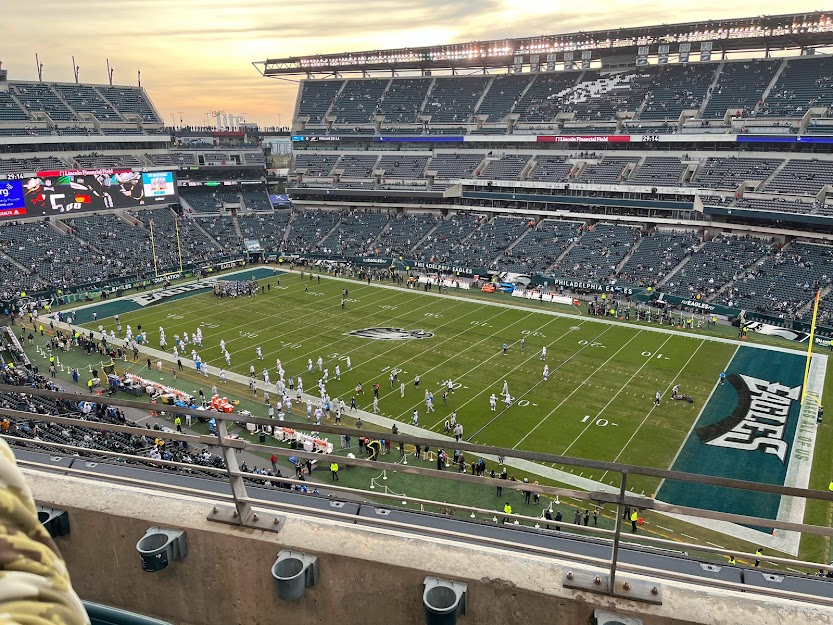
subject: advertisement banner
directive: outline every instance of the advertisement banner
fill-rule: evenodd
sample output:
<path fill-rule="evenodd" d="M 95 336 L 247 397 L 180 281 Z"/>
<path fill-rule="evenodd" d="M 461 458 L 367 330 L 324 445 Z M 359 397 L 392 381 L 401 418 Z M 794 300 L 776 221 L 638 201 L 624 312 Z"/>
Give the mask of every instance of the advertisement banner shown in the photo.
<path fill-rule="evenodd" d="M 546 287 L 562 287 L 571 291 L 584 292 L 609 293 L 630 296 L 645 290 L 641 287 L 635 287 L 628 285 L 609 284 L 570 278 L 557 278 L 550 276 L 534 275 L 530 281 L 534 284 Z"/>

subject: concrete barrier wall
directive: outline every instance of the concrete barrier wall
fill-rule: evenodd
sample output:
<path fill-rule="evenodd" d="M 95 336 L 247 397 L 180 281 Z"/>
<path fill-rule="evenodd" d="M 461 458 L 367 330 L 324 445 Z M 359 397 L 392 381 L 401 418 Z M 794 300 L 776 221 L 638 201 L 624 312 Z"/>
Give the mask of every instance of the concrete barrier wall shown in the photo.
<path fill-rule="evenodd" d="M 82 598 L 142 613 L 182 625 L 255 625 L 290 622 L 294 625 L 379 625 L 424 623 L 422 593 L 424 576 L 433 575 L 468 583 L 467 614 L 457 622 L 484 625 L 539 623 L 550 625 L 589 624 L 596 607 L 643 619 L 645 625 L 680 625 L 684 623 L 833 624 L 833 609 L 662 581 L 664 604 L 656 606 L 563 589 L 562 580 L 569 563 L 516 553 L 291 514 L 280 533 L 244 529 L 205 520 L 213 504 L 205 500 L 26 470 L 36 501 L 70 511 L 71 534 L 57 541 L 69 566 L 74 587 Z M 319 556 L 320 582 L 294 604 L 277 600 L 270 571 L 280 549 L 304 551 Z M 188 556 L 158 573 L 142 573 L 135 544 L 153 524 L 187 530 Z"/>

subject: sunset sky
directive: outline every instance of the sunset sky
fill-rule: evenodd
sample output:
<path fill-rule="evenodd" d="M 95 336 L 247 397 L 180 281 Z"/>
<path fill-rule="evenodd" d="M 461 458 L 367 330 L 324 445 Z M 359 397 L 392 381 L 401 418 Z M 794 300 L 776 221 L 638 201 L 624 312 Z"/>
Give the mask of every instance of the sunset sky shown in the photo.
<path fill-rule="evenodd" d="M 0 57 L 12 80 L 36 80 L 35 52 L 43 63 L 45 81 L 73 81 L 71 56 L 75 55 L 82 82 L 102 83 L 107 81 L 105 58 L 115 67 L 114 83 L 137 84 L 137 70 L 141 67 L 142 83 L 169 124 L 182 118 L 186 124 L 203 124 L 208 111 L 219 110 L 238 115 L 264 126 L 287 125 L 295 103 L 297 84 L 261 78 L 250 62 L 271 57 L 471 41 L 481 39 L 537 35 L 616 27 L 817 10 L 818 2 L 737 1 L 730 5 L 714 0 L 670 3 L 636 0 L 574 2 L 523 0 L 309 0 L 297 3 L 269 0 L 38 0 L 35 18 L 24 0 L 4 0 L 4 35 Z"/>

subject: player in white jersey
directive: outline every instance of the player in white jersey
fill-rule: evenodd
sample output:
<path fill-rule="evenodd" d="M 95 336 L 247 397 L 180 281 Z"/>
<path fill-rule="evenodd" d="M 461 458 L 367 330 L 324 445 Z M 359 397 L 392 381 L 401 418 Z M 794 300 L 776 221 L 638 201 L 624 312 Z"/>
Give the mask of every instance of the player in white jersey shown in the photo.
<path fill-rule="evenodd" d="M 329 380 L 329 372 L 328 368 L 325 368 L 323 374 L 323 379 L 324 383 L 327 383 Z"/>
<path fill-rule="evenodd" d="M 418 411 L 414 409 L 412 417 L 412 423 L 414 426 L 418 426 Z"/>
<path fill-rule="evenodd" d="M 351 359 L 350 356 L 347 356 L 346 361 L 346 363 L 348 371 L 352 369 Z"/>
<path fill-rule="evenodd" d="M 433 394 L 429 394 L 429 396 L 426 402 L 426 413 L 430 413 L 435 411 L 434 406 L 434 401 Z"/>
<path fill-rule="evenodd" d="M 447 390 L 449 394 L 450 394 L 454 392 L 454 386 L 453 381 L 454 380 L 450 379 L 447 382 Z"/>
<path fill-rule="evenodd" d="M 175 346 L 173 349 L 173 353 L 174 359 L 178 359 L 179 357 L 179 352 L 177 347 Z"/>
<path fill-rule="evenodd" d="M 490 396 L 489 400 L 491 411 L 496 411 L 496 397 L 494 393 L 493 392 Z"/>
<path fill-rule="evenodd" d="M 320 373 L 323 369 L 323 359 L 320 355 L 317 360 L 317 366 Z"/>
<path fill-rule="evenodd" d="M 225 353 L 224 351 L 224 357 L 227 364 L 228 365 L 230 366 L 231 362 L 231 359 L 230 354 L 227 350 Z"/>
<path fill-rule="evenodd" d="M 311 420 L 312 413 L 313 407 L 312 409 L 312 404 L 310 400 L 308 400 L 307 403 L 307 418 Z"/>
<path fill-rule="evenodd" d="M 297 379 L 297 387 L 299 391 L 299 392 L 303 392 L 303 381 L 301 375 L 299 375 Z"/>
<path fill-rule="evenodd" d="M 456 411 L 453 411 L 450 418 L 450 426 L 453 428 L 457 423 L 457 418 Z"/>
<path fill-rule="evenodd" d="M 378 409 L 378 397 L 374 397 L 373 404 L 373 412 L 374 414 L 378 414 L 379 410 Z"/>
<path fill-rule="evenodd" d="M 313 363 L 311 357 L 308 361 L 307 369 L 310 374 L 313 372 Z"/>
<path fill-rule="evenodd" d="M 189 343 L 189 336 L 187 332 L 183 332 L 183 340 L 185 343 Z M 130 331 L 130 327 L 128 325 L 128 332 Z"/>
<path fill-rule="evenodd" d="M 336 380 L 340 380 L 341 370 L 340 371 L 340 366 L 337 364 L 335 368 L 335 372 Z"/>
<path fill-rule="evenodd" d="M 508 392 L 505 394 L 504 401 L 505 405 L 507 408 L 511 406 L 512 400 L 511 396 Z"/>
<path fill-rule="evenodd" d="M 249 372 L 251 377 L 254 377 L 255 373 L 255 368 L 254 364 L 250 364 Z"/>
<path fill-rule="evenodd" d="M 262 350 L 260 346 L 259 345 L 256 349 L 256 351 L 258 359 L 263 360 Z"/>
<path fill-rule="evenodd" d="M 263 371 L 263 376 L 265 386 L 270 384 L 270 378 L 268 370 L 264 368 Z"/>
<path fill-rule="evenodd" d="M 320 406 L 315 409 L 314 415 L 315 417 L 315 425 L 320 425 L 324 413 L 322 408 Z"/>
<path fill-rule="evenodd" d="M 292 402 L 291 397 L 287 394 L 286 393 L 283 397 L 283 402 L 286 407 L 287 411 L 291 411 Z"/>
<path fill-rule="evenodd" d="M 110 340 L 111 344 L 115 344 L 116 338 L 115 332 L 112 329 L 110 332 Z"/>
<path fill-rule="evenodd" d="M 225 342 L 224 339 L 221 339 L 220 342 L 220 348 L 222 352 L 225 352 L 226 348 Z"/>
<path fill-rule="evenodd" d="M 508 381 L 506 380 L 504 380 L 503 386 L 501 394 L 503 395 L 508 394 Z"/>
<path fill-rule="evenodd" d="M 550 373 L 549 368 L 547 364 L 546 363 L 543 372 L 543 378 L 545 381 L 548 380 L 549 374 Z"/>
<path fill-rule="evenodd" d="M 221 368 L 219 374 L 219 376 L 222 383 L 226 382 L 226 373 L 225 369 Z"/>
<path fill-rule="evenodd" d="M 542 346 L 541 359 L 541 360 L 545 360 L 547 356 L 547 348 L 545 345 L 543 348 Z"/>

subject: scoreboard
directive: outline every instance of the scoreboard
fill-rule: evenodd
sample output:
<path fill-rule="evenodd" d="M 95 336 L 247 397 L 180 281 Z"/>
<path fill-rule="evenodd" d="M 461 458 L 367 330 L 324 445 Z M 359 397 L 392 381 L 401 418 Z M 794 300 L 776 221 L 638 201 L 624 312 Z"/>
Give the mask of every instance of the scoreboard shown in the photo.
<path fill-rule="evenodd" d="M 36 177 L 14 180 L 0 181 L 0 219 L 59 215 L 72 212 L 87 212 L 112 209 L 149 207 L 161 203 L 174 203 L 178 201 L 176 181 L 174 172 L 138 172 L 127 169 L 98 169 L 92 170 L 42 171 Z"/>

